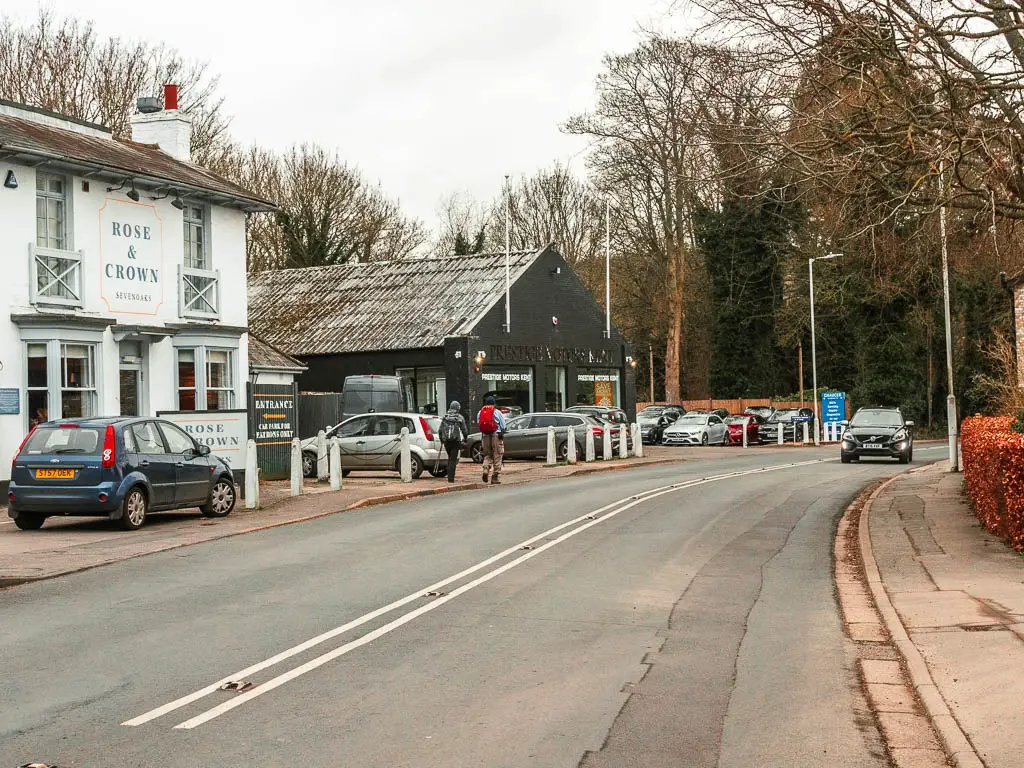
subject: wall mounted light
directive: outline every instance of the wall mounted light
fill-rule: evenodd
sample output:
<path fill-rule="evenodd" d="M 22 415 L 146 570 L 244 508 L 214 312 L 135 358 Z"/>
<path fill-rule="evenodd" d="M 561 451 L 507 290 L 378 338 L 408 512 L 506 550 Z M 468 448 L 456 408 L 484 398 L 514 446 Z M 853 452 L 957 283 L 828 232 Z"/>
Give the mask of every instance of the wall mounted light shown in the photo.
<path fill-rule="evenodd" d="M 136 188 L 132 179 L 130 190 L 125 194 L 129 199 L 135 202 L 140 202 L 140 195 Z"/>
<path fill-rule="evenodd" d="M 557 317 L 556 316 L 552 316 L 551 321 L 552 319 L 552 324 L 553 326 L 557 326 L 559 321 Z"/>
<path fill-rule="evenodd" d="M 163 195 L 148 198 L 154 201 L 159 201 L 165 199 L 173 194 L 175 198 L 171 201 L 171 205 L 178 210 L 183 210 L 185 205 L 178 191 L 173 189 L 168 189 Z"/>
<path fill-rule="evenodd" d="M 18 182 L 16 178 L 15 174 L 13 170 L 8 170 L 4 183 L 4 187 L 11 189 L 18 189 Z"/>

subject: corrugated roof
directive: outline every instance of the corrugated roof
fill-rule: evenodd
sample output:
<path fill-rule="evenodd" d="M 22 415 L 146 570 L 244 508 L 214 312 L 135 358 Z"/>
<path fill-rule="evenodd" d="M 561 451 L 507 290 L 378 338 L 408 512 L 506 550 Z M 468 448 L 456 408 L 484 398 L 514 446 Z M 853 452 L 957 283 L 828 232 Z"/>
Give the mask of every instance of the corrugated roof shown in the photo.
<path fill-rule="evenodd" d="M 248 190 L 201 167 L 177 160 L 155 146 L 90 135 L 69 129 L 64 129 L 23 118 L 0 113 L 0 155 L 24 155 L 107 170 L 114 174 L 166 182 L 169 187 L 183 186 L 182 193 L 189 188 L 219 195 L 254 209 L 273 210 L 273 204 L 258 197 Z"/>
<path fill-rule="evenodd" d="M 505 287 L 505 253 L 494 253 L 443 258 L 378 262 L 265 272 L 250 276 L 248 288 L 250 330 L 287 353 L 299 357 L 384 350 L 440 347 L 446 337 L 467 335 L 493 306 L 503 299 Z M 510 262 L 512 283 L 546 250 L 512 252 Z"/>
<path fill-rule="evenodd" d="M 258 337 L 250 332 L 248 347 L 248 360 L 250 369 L 265 369 L 281 371 L 293 371 L 297 373 L 307 370 L 306 366 Z"/>

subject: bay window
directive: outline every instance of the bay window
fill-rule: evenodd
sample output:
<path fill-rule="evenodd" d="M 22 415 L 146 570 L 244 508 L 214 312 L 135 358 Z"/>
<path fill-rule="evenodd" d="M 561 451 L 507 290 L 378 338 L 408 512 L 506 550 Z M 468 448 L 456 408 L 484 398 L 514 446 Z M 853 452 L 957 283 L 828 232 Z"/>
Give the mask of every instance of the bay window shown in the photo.
<path fill-rule="evenodd" d="M 59 339 L 30 342 L 25 345 L 26 367 L 26 384 L 28 404 L 28 422 L 30 427 L 43 422 L 63 418 L 93 417 L 98 415 L 99 392 L 97 384 L 98 356 L 96 344 L 64 341 Z"/>
<path fill-rule="evenodd" d="M 230 410 L 235 408 L 235 350 L 201 346 L 187 348 L 181 347 L 177 348 L 176 384 L 178 396 L 178 411 L 197 411 L 205 406 L 205 410 Z"/>

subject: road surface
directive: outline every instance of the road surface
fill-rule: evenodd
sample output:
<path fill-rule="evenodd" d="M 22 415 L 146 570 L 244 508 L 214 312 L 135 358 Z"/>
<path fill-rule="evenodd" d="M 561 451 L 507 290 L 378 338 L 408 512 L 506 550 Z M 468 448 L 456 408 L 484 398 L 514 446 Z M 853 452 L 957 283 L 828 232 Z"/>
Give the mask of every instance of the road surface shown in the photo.
<path fill-rule="evenodd" d="M 0 757 L 13 766 L 33 760 L 63 766 L 160 766 L 168 768 L 226 765 L 363 767 L 506 766 L 649 768 L 688 766 L 887 766 L 880 738 L 860 693 L 834 596 L 830 554 L 836 520 L 859 489 L 905 468 L 892 463 L 840 464 L 833 449 L 779 451 L 681 464 L 452 494 L 358 511 L 140 558 L 57 579 L 0 591 Z M 942 458 L 943 446 L 917 446 L 918 461 Z M 226 681 L 250 688 L 220 691 Z"/>

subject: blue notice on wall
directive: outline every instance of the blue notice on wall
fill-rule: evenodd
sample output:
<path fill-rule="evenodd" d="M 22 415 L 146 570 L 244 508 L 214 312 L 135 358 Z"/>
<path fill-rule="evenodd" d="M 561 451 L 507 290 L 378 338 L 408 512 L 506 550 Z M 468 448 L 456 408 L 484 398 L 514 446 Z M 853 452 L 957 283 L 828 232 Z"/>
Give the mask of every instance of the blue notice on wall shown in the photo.
<path fill-rule="evenodd" d="M 18 415 L 20 412 L 20 390 L 16 388 L 0 388 L 0 415 Z"/>
<path fill-rule="evenodd" d="M 821 401 L 822 423 L 836 423 L 846 419 L 846 394 L 843 392 L 821 392 Z"/>

